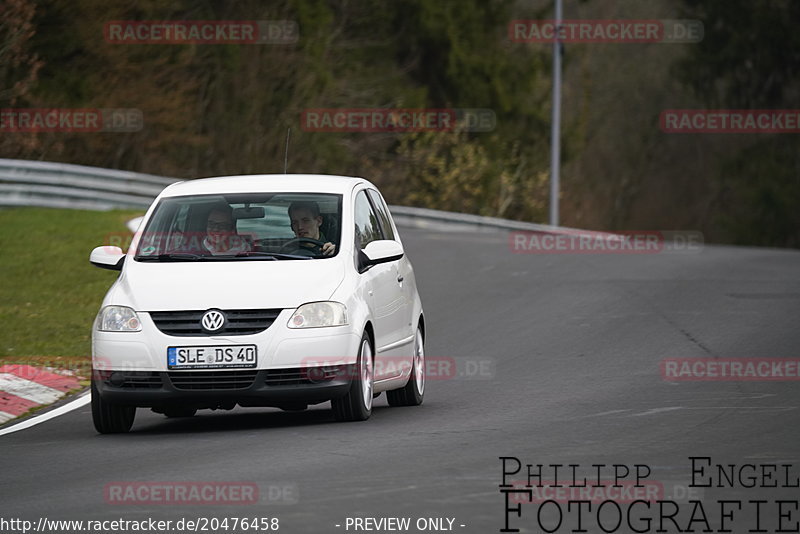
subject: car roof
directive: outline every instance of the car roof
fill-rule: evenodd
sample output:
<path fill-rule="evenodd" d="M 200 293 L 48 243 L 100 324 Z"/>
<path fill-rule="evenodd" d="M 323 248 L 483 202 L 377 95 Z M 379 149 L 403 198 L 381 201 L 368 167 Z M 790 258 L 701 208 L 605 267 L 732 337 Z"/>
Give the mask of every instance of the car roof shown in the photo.
<path fill-rule="evenodd" d="M 264 174 L 262 175 L 247 175 L 201 178 L 178 182 L 169 186 L 162 192 L 162 196 L 178 196 L 202 194 L 215 194 L 261 192 L 299 192 L 347 194 L 357 185 L 361 183 L 374 187 L 368 180 L 362 178 L 331 175 L 291 174 Z"/>

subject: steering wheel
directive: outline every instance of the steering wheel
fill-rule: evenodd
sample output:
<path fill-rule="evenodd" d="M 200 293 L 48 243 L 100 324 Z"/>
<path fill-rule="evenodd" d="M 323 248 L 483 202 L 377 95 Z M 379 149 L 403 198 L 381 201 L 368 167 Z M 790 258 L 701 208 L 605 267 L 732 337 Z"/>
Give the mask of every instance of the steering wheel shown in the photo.
<path fill-rule="evenodd" d="M 281 246 L 280 251 L 282 253 L 288 252 L 289 247 L 294 248 L 298 251 L 312 252 L 309 248 L 299 246 L 303 243 L 310 243 L 312 244 L 321 251 L 321 247 L 325 244 L 324 242 L 310 238 L 302 237 L 293 239 L 287 242 Z"/>

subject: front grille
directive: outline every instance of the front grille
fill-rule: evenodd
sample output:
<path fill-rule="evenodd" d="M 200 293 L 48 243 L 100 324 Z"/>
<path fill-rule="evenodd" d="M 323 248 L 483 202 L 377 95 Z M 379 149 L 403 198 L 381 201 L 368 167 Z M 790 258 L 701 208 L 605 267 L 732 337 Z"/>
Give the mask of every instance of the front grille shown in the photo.
<path fill-rule="evenodd" d="M 296 368 L 274 369 L 266 371 L 266 376 L 264 381 L 267 386 L 289 386 L 308 385 L 330 380 L 336 377 L 339 371 L 338 367 L 324 369 L 318 368 Z"/>
<path fill-rule="evenodd" d="M 105 383 L 114 387 L 119 387 L 129 389 L 157 389 L 162 387 L 162 380 L 158 372 L 142 371 L 115 371 L 107 372 L 105 379 Z"/>
<path fill-rule="evenodd" d="M 184 371 L 168 372 L 167 375 L 175 388 L 181 390 L 231 390 L 246 389 L 252 385 L 258 372 L 257 370 L 248 370 L 246 371 Z"/>
<path fill-rule="evenodd" d="M 280 313 L 281 309 L 261 309 L 259 310 L 222 310 L 226 316 L 226 323 L 223 329 L 216 331 L 212 335 L 238 335 L 255 334 L 266 330 L 274 321 Z M 206 310 L 200 311 L 170 311 L 150 312 L 150 316 L 159 330 L 166 334 L 174 336 L 206 336 L 211 335 L 201 328 L 201 319 Z"/>

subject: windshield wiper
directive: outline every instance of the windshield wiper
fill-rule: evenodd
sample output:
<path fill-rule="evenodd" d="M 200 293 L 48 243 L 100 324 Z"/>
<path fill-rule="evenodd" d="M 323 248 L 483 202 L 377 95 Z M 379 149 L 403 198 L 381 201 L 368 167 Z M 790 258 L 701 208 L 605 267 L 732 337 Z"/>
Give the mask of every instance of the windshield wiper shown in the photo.
<path fill-rule="evenodd" d="M 255 251 L 248 251 L 246 252 L 241 252 L 234 257 L 260 257 L 267 258 L 275 260 L 284 259 L 314 259 L 309 256 L 289 254 Z"/>
<path fill-rule="evenodd" d="M 202 257 L 200 255 L 188 253 L 170 253 L 166 254 L 162 254 L 150 256 L 137 256 L 134 258 L 138 261 L 194 261 L 198 260 Z"/>
<path fill-rule="evenodd" d="M 305 260 L 314 259 L 309 256 L 255 251 L 243 252 L 233 255 L 200 255 L 189 253 L 170 253 L 148 256 L 135 256 L 136 261 L 154 262 L 159 261 L 167 262 L 190 261 L 232 261 L 241 258 L 256 258 L 274 261 L 280 260 L 299 259 Z"/>

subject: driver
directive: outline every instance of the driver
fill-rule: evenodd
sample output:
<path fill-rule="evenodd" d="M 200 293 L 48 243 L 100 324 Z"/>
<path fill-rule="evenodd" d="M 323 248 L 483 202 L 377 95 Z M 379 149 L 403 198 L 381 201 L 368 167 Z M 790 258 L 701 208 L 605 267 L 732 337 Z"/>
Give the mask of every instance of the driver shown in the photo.
<path fill-rule="evenodd" d="M 306 242 L 300 242 L 298 246 L 311 250 L 317 254 L 321 254 L 329 256 L 335 254 L 336 246 L 327 240 L 320 229 L 323 220 L 317 203 L 312 201 L 296 201 L 291 204 L 288 209 L 288 213 L 291 221 L 291 227 L 298 239 L 301 238 L 312 239 L 321 242 L 321 244 L 317 244 Z"/>

